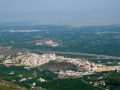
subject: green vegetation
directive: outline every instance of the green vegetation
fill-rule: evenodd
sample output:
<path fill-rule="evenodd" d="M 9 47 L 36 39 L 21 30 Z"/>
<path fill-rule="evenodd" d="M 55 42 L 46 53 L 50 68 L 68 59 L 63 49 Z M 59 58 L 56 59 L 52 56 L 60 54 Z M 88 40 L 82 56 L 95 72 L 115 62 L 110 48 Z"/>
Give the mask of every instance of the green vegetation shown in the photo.
<path fill-rule="evenodd" d="M 120 72 L 115 71 L 112 71 L 108 72 L 103 72 L 90 75 L 89 75 L 82 77 L 83 80 L 92 85 L 95 85 L 95 83 L 99 84 L 97 85 L 96 86 L 104 88 L 109 88 L 111 90 L 119 90 L 120 86 Z M 100 84 L 100 82 L 105 82 L 105 85 Z"/>
<path fill-rule="evenodd" d="M 115 90 L 119 90 L 120 88 L 120 73 L 115 71 L 114 73 L 110 73 L 106 78 L 105 81 L 109 88 L 112 90 L 114 89 Z"/>
<path fill-rule="evenodd" d="M 102 90 L 102 89 L 95 87 L 93 87 L 82 82 L 81 79 L 75 78 L 77 79 L 73 79 L 71 78 L 69 79 L 62 79 L 54 80 L 44 83 L 41 84 L 41 87 L 47 88 L 47 90 Z"/>
<path fill-rule="evenodd" d="M 0 26 L 0 45 L 5 46 L 12 46 L 14 50 L 19 51 L 29 50 L 33 52 L 41 54 L 39 51 L 61 51 L 65 52 L 66 51 L 73 52 L 77 52 L 98 54 L 105 55 L 120 56 L 120 26 L 110 26 L 90 27 L 70 27 L 66 26 L 48 25 L 35 25 L 21 26 L 23 25 L 17 26 L 8 26 L 4 25 L 6 26 Z M 45 68 L 44 71 L 40 68 L 28 69 L 24 69 L 24 67 L 6 67 L 2 65 L 0 65 L 0 78 L 27 88 L 31 88 L 31 86 L 35 81 L 36 83 L 35 87 L 42 87 L 47 89 L 48 90 L 102 90 L 99 88 L 95 87 L 94 83 L 95 83 L 99 84 L 95 86 L 104 88 L 108 88 L 111 90 L 120 90 L 120 73 L 118 72 L 108 72 L 96 73 L 92 75 L 81 77 L 83 78 L 79 78 L 73 79 L 75 78 L 63 79 L 59 79 L 58 75 L 50 71 L 48 71 L 48 67 L 50 69 L 49 65 L 45 65 L 45 66 L 41 68 Z M 76 55 L 65 55 L 65 54 L 62 56 L 77 58 L 75 57 L 80 57 L 89 59 L 89 61 L 97 63 L 101 63 L 109 66 L 110 65 L 119 65 L 120 61 L 116 60 L 108 60 L 108 61 L 104 59 L 94 59 L 95 57 L 82 56 Z M 44 39 L 49 39 L 54 40 L 60 42 L 60 46 L 54 47 L 44 45 L 42 46 L 37 46 L 32 42 L 38 40 L 42 40 Z M 44 30 L 41 32 L 27 33 L 23 33 L 15 32 L 17 33 L 5 32 L 1 32 L 1 30 L 26 30 L 24 29 L 31 30 L 36 30 L 34 29 L 40 30 Z M 48 64 L 50 64 L 54 65 L 57 70 L 59 66 L 61 70 L 62 64 L 64 66 L 67 64 L 63 63 L 56 63 L 52 62 Z M 0 84 L 0 90 L 9 90 L 13 90 L 13 88 L 12 87 L 8 88 L 7 86 L 1 86 Z M 69 64 L 69 68 L 62 68 L 63 69 L 73 69 L 77 68 L 73 65 Z M 46 82 L 42 82 L 38 81 L 39 77 L 44 79 L 48 81 Z M 98 83 L 102 81 L 104 81 L 106 85 L 101 85 Z M 27 80 L 21 82 L 19 81 L 23 78 L 27 79 Z M 0 59 L 0 64 L 1 62 L 5 59 Z M 4 53 L 9 53 L 8 51 L 4 51 Z M 84 80 L 86 82 L 84 82 L 80 80 Z M 0 52 L 3 52 L 2 49 Z M 12 51 L 9 52 L 12 53 Z M 14 74 L 9 74 L 12 73 Z"/>
<path fill-rule="evenodd" d="M 20 48 L 18 49 L 24 48 L 32 50 L 43 50 L 48 51 L 46 50 L 63 51 L 80 52 L 91 53 L 96 54 L 111 55 L 115 56 L 119 56 L 120 50 L 119 45 L 120 47 L 120 41 L 119 43 L 120 35 L 120 27 L 118 26 L 111 26 L 91 27 L 93 26 L 89 27 L 71 28 L 67 26 L 46 25 L 45 25 L 40 25 L 36 26 L 20 26 L 8 27 L 0 28 L 0 30 L 9 30 L 13 29 L 18 30 L 16 29 L 22 30 L 26 29 L 29 30 L 31 29 L 36 30 L 34 29 L 40 30 L 44 30 L 41 32 L 34 33 L 36 32 L 30 33 L 23 33 L 15 32 L 17 33 L 4 32 L 0 32 L 0 43 L 4 45 L 11 46 L 12 46 L 15 48 Z M 38 40 L 42 40 L 44 39 L 50 39 L 55 40 L 61 42 L 60 46 L 56 47 L 44 46 L 37 46 L 32 43 L 32 41 Z"/>

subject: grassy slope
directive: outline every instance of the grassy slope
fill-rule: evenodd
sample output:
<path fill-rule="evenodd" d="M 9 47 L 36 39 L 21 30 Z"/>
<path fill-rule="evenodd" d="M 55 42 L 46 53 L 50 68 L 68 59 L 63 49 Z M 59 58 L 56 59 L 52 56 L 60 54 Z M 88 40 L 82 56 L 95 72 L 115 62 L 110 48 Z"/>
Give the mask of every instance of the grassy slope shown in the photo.
<path fill-rule="evenodd" d="M 0 79 L 0 90 L 27 90 L 24 88 L 20 87 L 17 85 L 7 81 Z"/>

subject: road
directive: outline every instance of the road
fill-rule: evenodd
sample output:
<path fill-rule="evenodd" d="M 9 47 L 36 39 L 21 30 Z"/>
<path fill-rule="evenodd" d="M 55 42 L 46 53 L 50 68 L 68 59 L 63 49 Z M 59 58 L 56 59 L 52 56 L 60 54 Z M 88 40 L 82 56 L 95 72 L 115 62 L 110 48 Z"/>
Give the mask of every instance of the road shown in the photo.
<path fill-rule="evenodd" d="M 113 59 L 120 60 L 120 57 L 114 56 L 102 55 L 96 54 L 82 53 L 77 52 L 79 53 L 76 52 L 68 52 L 54 51 L 45 51 L 37 50 L 33 50 L 31 51 L 36 51 L 42 53 L 51 53 L 62 54 L 75 55 L 89 56 L 101 58 L 108 60 L 106 59 Z"/>

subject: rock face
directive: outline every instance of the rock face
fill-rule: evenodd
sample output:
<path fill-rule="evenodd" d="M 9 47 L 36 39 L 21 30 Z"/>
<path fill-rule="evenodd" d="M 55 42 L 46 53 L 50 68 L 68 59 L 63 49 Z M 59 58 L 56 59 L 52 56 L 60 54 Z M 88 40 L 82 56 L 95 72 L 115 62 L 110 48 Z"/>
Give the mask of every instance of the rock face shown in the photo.
<path fill-rule="evenodd" d="M 0 59 L 4 58 L 5 56 L 2 54 L 0 54 Z"/>
<path fill-rule="evenodd" d="M 34 42 L 36 46 L 37 45 L 41 45 L 54 46 L 59 46 L 58 42 L 53 40 L 50 40 L 44 39 L 42 40 L 38 40 Z"/>

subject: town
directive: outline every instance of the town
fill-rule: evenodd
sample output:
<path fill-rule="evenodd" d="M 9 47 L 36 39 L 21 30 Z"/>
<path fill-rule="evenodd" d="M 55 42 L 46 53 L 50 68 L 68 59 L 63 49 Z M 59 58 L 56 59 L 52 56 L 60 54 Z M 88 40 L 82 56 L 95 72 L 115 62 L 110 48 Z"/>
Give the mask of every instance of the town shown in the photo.
<path fill-rule="evenodd" d="M 110 71 L 117 70 L 115 69 L 120 70 L 120 66 L 106 66 L 102 64 L 96 64 L 92 62 L 89 62 L 87 59 L 83 58 L 70 58 L 62 56 L 57 56 L 56 54 L 52 53 L 53 54 L 46 53 L 41 55 L 33 53 L 29 53 L 31 52 L 27 53 L 19 53 L 17 56 L 13 57 L 11 56 L 7 57 L 7 59 L 3 61 L 3 65 L 8 66 L 6 67 L 15 66 L 23 66 L 29 68 L 39 67 L 43 65 L 53 61 L 59 63 L 64 62 L 69 64 L 70 62 L 71 64 L 76 66 L 76 70 L 70 70 L 72 69 L 64 70 L 59 69 L 59 71 L 55 71 L 54 73 L 57 73 L 61 78 L 68 77 L 80 77 L 86 75 L 93 74 L 95 72 Z M 1 54 L 1 58 L 3 57 Z M 64 65 L 63 68 L 65 67 Z M 67 67 L 67 64 L 66 65 Z"/>

